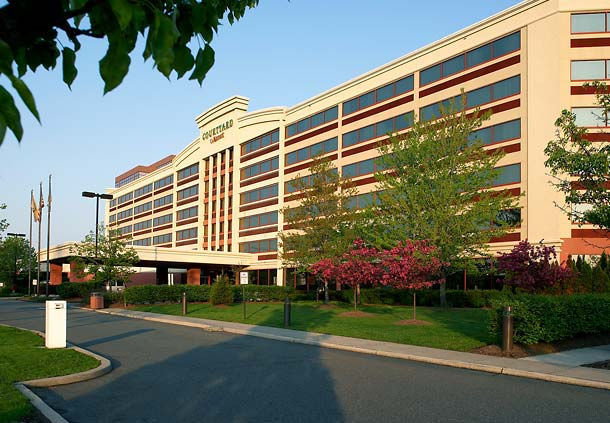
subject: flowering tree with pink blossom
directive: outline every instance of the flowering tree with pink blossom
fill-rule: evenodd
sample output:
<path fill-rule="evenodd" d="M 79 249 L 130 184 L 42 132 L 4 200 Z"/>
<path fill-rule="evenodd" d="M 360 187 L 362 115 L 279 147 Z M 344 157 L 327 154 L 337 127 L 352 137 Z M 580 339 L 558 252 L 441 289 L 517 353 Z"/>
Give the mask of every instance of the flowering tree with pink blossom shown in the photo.
<path fill-rule="evenodd" d="M 442 268 L 445 264 L 435 256 L 436 248 L 430 245 L 425 241 L 407 241 L 399 243 L 396 247 L 383 251 L 381 264 L 383 268 L 383 274 L 380 283 L 385 286 L 389 286 L 399 289 L 407 289 L 413 291 L 413 321 L 416 321 L 416 291 L 431 287 L 435 284 L 441 283 L 442 279 L 435 279 L 434 276 L 439 274 Z"/>
<path fill-rule="evenodd" d="M 546 288 L 552 287 L 557 284 L 563 284 L 573 276 L 570 267 L 559 265 L 557 261 L 557 254 L 554 246 L 544 246 L 541 241 L 538 245 L 531 245 L 526 238 L 513 248 L 511 252 L 507 253 L 503 253 L 498 257 L 497 266 L 498 270 L 505 273 L 504 283 L 534 293 L 542 291 Z"/>

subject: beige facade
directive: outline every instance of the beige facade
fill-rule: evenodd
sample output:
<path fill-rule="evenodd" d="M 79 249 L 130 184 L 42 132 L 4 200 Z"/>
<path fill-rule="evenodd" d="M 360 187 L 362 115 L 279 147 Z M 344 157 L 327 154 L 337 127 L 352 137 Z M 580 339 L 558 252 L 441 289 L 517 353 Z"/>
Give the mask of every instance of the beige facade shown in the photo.
<path fill-rule="evenodd" d="M 323 147 L 339 168 L 377 157 L 376 143 L 387 136 L 381 130 L 392 126 L 400 132 L 404 131 L 405 114 L 413 113 L 416 117 L 430 112 L 430 106 L 466 91 L 469 104 L 494 113 L 485 125 L 488 149 L 502 149 L 507 153 L 500 163 L 504 170 L 494 189 L 510 190 L 513 194 L 525 193 L 520 202 L 521 227 L 513 233 L 490 244 L 494 251 L 508 251 L 520 240 L 540 241 L 557 246 L 563 260 L 570 254 L 598 254 L 608 237 L 591 227 L 573 225 L 556 206 L 563 198 L 549 185 L 550 179 L 544 166 L 544 147 L 554 136 L 554 122 L 561 110 L 594 105 L 594 94 L 581 88 L 582 81 L 572 81 L 571 61 L 610 59 L 610 13 L 604 28 L 586 33 L 572 25 L 573 13 L 610 12 L 610 5 L 604 0 L 537 0 L 527 1 L 291 107 L 280 107 L 248 112 L 248 98 L 236 96 L 221 102 L 195 118 L 201 135 L 169 161 L 160 160 L 158 168 L 138 166 L 116 178 L 116 188 L 107 191 L 115 197 L 106 207 L 106 222 L 133 236 L 134 244 L 185 251 L 245 252 L 254 257 L 249 269 L 265 269 L 257 276 L 268 283 L 284 284 L 285 275 L 277 256 L 277 234 L 283 227 L 282 207 L 296 204 L 284 184 L 298 175 L 307 175 L 312 147 L 315 154 Z M 356 174 L 353 179 L 361 193 L 376 191 L 376 184 L 364 161 L 364 174 Z M 595 140 L 608 141 L 603 134 Z"/>

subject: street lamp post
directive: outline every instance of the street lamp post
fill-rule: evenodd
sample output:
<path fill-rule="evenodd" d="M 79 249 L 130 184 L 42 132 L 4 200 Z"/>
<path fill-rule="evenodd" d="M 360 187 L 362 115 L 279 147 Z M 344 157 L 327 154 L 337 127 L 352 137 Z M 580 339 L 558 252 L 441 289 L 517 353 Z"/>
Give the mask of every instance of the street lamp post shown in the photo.
<path fill-rule="evenodd" d="M 112 200 L 113 196 L 109 194 L 103 194 L 86 191 L 82 192 L 82 197 L 92 198 L 96 198 L 96 209 L 95 232 L 95 256 L 97 259 L 98 251 L 98 234 L 99 212 L 99 199 Z"/>
<path fill-rule="evenodd" d="M 13 283 L 13 287 L 17 287 L 17 261 L 18 259 L 17 254 L 17 250 L 15 247 L 14 256 L 14 266 Z M 7 236 L 18 237 L 25 238 L 27 234 L 19 233 L 7 233 Z M 29 265 L 29 260 L 28 263 Z"/>

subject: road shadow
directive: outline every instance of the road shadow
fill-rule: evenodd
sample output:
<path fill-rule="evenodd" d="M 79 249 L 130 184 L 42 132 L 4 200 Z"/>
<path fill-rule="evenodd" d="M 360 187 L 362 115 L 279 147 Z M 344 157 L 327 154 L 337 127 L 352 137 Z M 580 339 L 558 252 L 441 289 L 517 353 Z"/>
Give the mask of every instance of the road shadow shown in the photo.
<path fill-rule="evenodd" d="M 149 332 L 154 331 L 154 329 L 138 329 L 131 331 L 122 333 L 106 337 L 99 338 L 84 342 L 79 344 L 80 347 L 85 348 L 104 343 L 119 340 L 124 338 L 141 334 Z"/>

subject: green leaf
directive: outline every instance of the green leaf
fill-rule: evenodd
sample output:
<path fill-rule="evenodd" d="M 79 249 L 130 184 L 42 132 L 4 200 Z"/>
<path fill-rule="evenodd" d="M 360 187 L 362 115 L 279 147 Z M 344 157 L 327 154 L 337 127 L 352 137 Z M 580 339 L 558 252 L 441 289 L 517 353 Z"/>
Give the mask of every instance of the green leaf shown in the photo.
<path fill-rule="evenodd" d="M 21 47 L 22 48 L 19 48 L 16 55 L 15 56 L 15 63 L 17 64 L 17 68 L 19 77 L 22 77 L 27 71 L 27 65 L 26 52 L 25 48 Z"/>
<path fill-rule="evenodd" d="M 12 75 L 8 77 L 11 81 L 13 88 L 15 89 L 26 106 L 40 123 L 40 117 L 36 107 L 35 100 L 31 92 L 25 83 L 20 79 Z"/>
<path fill-rule="evenodd" d="M 4 87 L 0 86 L 0 116 L 1 114 L 9 127 L 19 142 L 22 138 L 23 134 L 23 129 L 21 123 L 20 113 L 16 107 L 12 96 Z"/>
<path fill-rule="evenodd" d="M 174 61 L 173 66 L 177 73 L 177 77 L 180 78 L 189 70 L 192 68 L 195 62 L 193 57 L 189 49 L 183 45 L 179 45 L 174 50 Z"/>
<path fill-rule="evenodd" d="M 100 74 L 105 83 L 104 90 L 104 94 L 108 93 L 120 84 L 128 72 L 130 63 L 130 58 L 128 54 L 124 49 L 111 45 L 106 54 L 99 62 Z"/>
<path fill-rule="evenodd" d="M 175 40 L 178 38 L 179 34 L 172 20 L 168 16 L 161 15 L 159 19 L 159 26 L 152 43 L 152 51 L 156 66 L 162 74 L 168 77 L 172 70 L 172 65 L 174 61 L 174 51 L 173 49 Z"/>
<path fill-rule="evenodd" d="M 109 2 L 113 12 L 117 19 L 120 27 L 123 31 L 130 24 L 133 15 L 133 11 L 131 3 L 127 0 L 109 0 Z"/>
<path fill-rule="evenodd" d="M 6 134 L 7 125 L 5 120 L 3 116 L 0 113 L 0 145 L 1 145 Z"/>
<path fill-rule="evenodd" d="M 0 38 L 0 72 L 7 74 L 12 74 L 12 67 L 13 55 L 10 46 L 4 41 Z"/>
<path fill-rule="evenodd" d="M 62 57 L 63 81 L 70 87 L 77 75 L 77 69 L 75 66 L 75 60 L 76 58 L 75 53 L 71 48 L 65 47 L 62 51 Z"/>
<path fill-rule="evenodd" d="M 195 68 L 191 75 L 189 79 L 192 80 L 197 80 L 201 84 L 207 73 L 214 63 L 214 59 L 215 55 L 214 51 L 209 44 L 206 44 L 205 49 L 199 49 L 195 62 Z"/>

